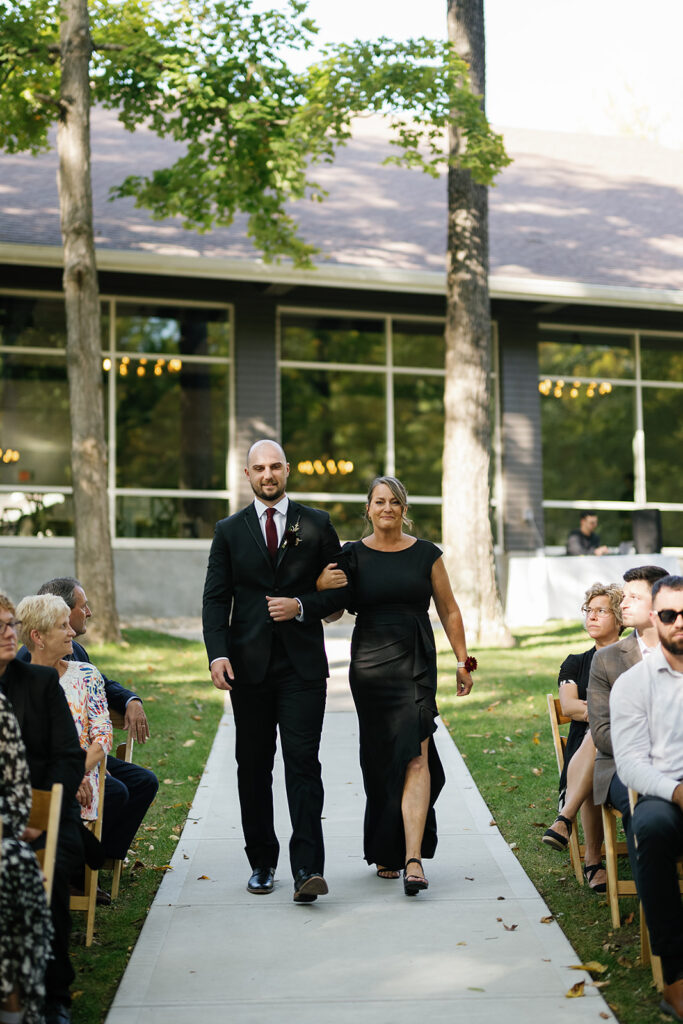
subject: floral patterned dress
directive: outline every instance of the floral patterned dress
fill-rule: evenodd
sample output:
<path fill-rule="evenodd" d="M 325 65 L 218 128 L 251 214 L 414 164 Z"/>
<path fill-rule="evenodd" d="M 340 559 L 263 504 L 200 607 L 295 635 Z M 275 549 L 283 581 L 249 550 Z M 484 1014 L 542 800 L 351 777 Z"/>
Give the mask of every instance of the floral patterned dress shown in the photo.
<path fill-rule="evenodd" d="M 102 675 L 93 664 L 80 662 L 67 662 L 67 669 L 60 677 L 60 683 L 63 689 L 74 720 L 81 748 L 86 751 L 94 742 L 98 742 L 108 754 L 112 747 L 113 731 L 108 708 Z M 86 807 L 81 807 L 81 817 L 88 821 L 97 819 L 99 800 L 99 771 L 104 769 L 104 764 L 98 764 L 87 773 L 93 792 L 92 802 Z"/>
<path fill-rule="evenodd" d="M 0 857 L 0 1004 L 17 988 L 21 1007 L 25 1008 L 24 1024 L 43 1024 L 44 980 L 46 965 L 51 953 L 53 931 L 39 864 L 31 847 L 20 839 L 28 821 L 31 805 L 31 785 L 25 750 L 17 720 L 5 695 L 0 690 L 0 816 L 4 825 Z"/>

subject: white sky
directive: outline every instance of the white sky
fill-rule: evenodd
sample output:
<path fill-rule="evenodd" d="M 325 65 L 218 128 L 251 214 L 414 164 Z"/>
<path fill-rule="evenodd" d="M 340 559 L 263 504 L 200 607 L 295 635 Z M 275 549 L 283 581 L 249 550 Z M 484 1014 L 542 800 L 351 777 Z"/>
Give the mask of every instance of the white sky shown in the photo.
<path fill-rule="evenodd" d="M 487 113 L 495 125 L 605 134 L 619 133 L 646 136 L 671 146 L 683 147 L 683 60 L 680 53 L 683 36 L 683 2 L 677 0 L 530 0 L 485 0 L 487 43 Z M 322 41 L 341 41 L 385 35 L 398 40 L 420 35 L 444 38 L 447 0 L 309 0 L 308 13 L 319 24 Z M 254 7 L 278 7 L 278 0 L 255 0 Z"/>

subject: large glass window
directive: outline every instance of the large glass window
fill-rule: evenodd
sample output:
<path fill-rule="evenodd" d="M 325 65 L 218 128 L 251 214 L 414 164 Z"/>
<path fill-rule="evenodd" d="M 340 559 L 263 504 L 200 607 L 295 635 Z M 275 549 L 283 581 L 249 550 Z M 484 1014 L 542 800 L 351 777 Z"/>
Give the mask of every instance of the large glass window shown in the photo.
<path fill-rule="evenodd" d="M 102 300 L 102 364 L 105 420 L 117 536 L 126 537 L 211 537 L 216 519 L 227 514 L 227 470 L 230 439 L 231 335 L 228 310 L 224 307 Z M 0 530 L 7 535 L 69 535 L 73 533 L 70 454 L 71 436 L 64 306 L 62 298 L 0 297 Z"/>
<path fill-rule="evenodd" d="M 440 497 L 443 435 L 444 345 L 443 322 L 405 318 L 318 315 L 296 311 L 282 311 L 280 321 L 280 363 L 282 435 L 291 465 L 290 488 L 309 497 L 322 507 L 329 507 L 338 528 L 346 537 L 357 537 L 362 527 L 363 500 L 369 483 L 375 475 L 392 474 L 402 478 L 412 499 Z M 419 535 L 441 539 L 441 505 L 417 501 L 412 506 L 413 518 Z M 330 495 L 340 496 L 331 502 Z"/>
<path fill-rule="evenodd" d="M 539 390 L 541 394 L 541 419 L 545 513 L 545 540 L 548 545 L 564 545 L 568 531 L 577 526 L 580 506 L 595 505 L 599 514 L 601 540 L 614 548 L 632 538 L 631 511 L 646 505 L 661 507 L 664 547 L 683 547 L 683 501 L 676 468 L 683 435 L 683 336 L 631 333 L 606 330 L 599 331 L 542 325 L 539 347 Z"/>

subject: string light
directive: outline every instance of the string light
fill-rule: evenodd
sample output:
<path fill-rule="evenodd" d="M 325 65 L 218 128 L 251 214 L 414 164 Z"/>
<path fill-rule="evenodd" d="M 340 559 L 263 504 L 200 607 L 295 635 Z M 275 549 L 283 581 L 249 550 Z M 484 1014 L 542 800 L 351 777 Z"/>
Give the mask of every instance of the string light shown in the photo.
<path fill-rule="evenodd" d="M 5 448 L 4 450 L 0 447 L 0 460 L 6 464 L 18 462 L 20 458 L 20 454 L 19 451 L 11 448 Z"/>
<path fill-rule="evenodd" d="M 541 394 L 546 397 L 552 395 L 556 398 L 562 398 L 565 393 L 566 382 L 562 379 L 557 379 L 554 383 L 550 378 L 546 378 L 538 382 L 538 389 Z M 598 394 L 603 396 L 611 393 L 613 389 L 613 385 L 607 381 L 599 382 L 591 381 L 586 387 L 586 398 L 594 398 L 597 389 Z M 575 399 L 580 396 L 582 386 L 580 381 L 574 379 L 568 393 L 570 398 Z"/>
<path fill-rule="evenodd" d="M 354 462 L 347 460 L 341 460 L 335 461 L 330 458 L 323 463 L 322 459 L 309 460 L 305 460 L 298 463 L 297 467 L 299 472 L 303 475 L 335 475 L 338 473 L 341 475 L 348 475 L 354 471 Z"/>
<path fill-rule="evenodd" d="M 178 358 L 173 358 L 169 360 L 160 357 L 156 359 L 153 368 L 153 374 L 158 377 L 163 375 L 164 370 L 173 373 L 179 372 L 182 368 L 182 360 Z M 124 377 L 127 376 L 131 367 L 131 358 L 128 356 L 123 356 L 120 360 L 118 371 L 120 376 Z M 141 357 L 136 363 L 135 372 L 138 377 L 145 377 L 149 360 L 145 357 Z M 112 367 L 112 361 L 108 356 L 102 360 L 102 367 L 105 372 L 109 372 Z"/>

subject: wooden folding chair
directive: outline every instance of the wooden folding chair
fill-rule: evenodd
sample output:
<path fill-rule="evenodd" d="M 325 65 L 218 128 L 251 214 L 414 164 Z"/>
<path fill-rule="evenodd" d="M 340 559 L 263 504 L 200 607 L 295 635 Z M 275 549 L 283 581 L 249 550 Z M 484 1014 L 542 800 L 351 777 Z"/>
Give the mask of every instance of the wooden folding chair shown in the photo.
<path fill-rule="evenodd" d="M 119 858 L 114 859 L 108 859 L 105 863 L 105 867 L 113 872 L 111 891 L 111 896 L 113 900 L 118 896 L 123 864 L 123 860 Z M 131 763 L 134 744 L 132 729 L 128 729 L 126 741 L 118 745 L 116 749 L 115 756 L 120 760 Z M 125 729 L 124 720 L 124 716 L 117 712 L 110 709 L 110 716 L 114 728 L 121 729 Z"/>
<path fill-rule="evenodd" d="M 662 966 L 660 957 L 652 953 L 650 939 L 643 906 L 641 901 L 640 906 L 640 955 L 642 966 L 650 965 L 653 979 L 657 991 L 661 992 L 664 986 Z M 679 890 L 683 895 L 683 856 L 678 861 Z M 638 797 L 637 793 L 629 788 L 629 800 L 631 808 L 631 813 L 633 813 Z"/>
<path fill-rule="evenodd" d="M 636 883 L 630 879 L 619 879 L 618 856 L 627 855 L 628 850 L 626 842 L 617 842 L 617 820 L 621 818 L 621 812 L 604 804 L 601 807 L 604 835 L 605 857 L 605 866 L 607 877 L 607 894 L 613 928 L 619 928 L 621 924 L 619 901 L 619 897 L 628 896 L 637 896 Z"/>
<path fill-rule="evenodd" d="M 93 938 L 99 872 L 86 866 L 85 871 L 84 895 L 72 895 L 70 901 L 70 910 L 75 911 L 82 911 L 86 913 L 86 929 L 85 946 L 91 946 Z M 90 829 L 98 840 L 101 840 L 104 808 L 104 789 L 106 773 L 105 766 L 107 762 L 103 761 L 100 766 L 99 779 L 99 803 L 98 818 L 85 824 Z"/>
<path fill-rule="evenodd" d="M 547 697 L 547 703 L 555 752 L 559 774 L 562 775 L 565 759 L 565 750 L 567 738 L 560 733 L 560 726 L 571 723 L 572 719 L 562 713 L 561 704 L 558 698 L 549 693 Z M 584 845 L 579 843 L 578 834 L 578 817 L 574 823 L 569 841 L 569 848 L 571 865 L 578 883 L 583 886 L 584 880 L 582 861 L 585 851 Z"/>
<path fill-rule="evenodd" d="M 63 784 L 55 783 L 49 791 L 32 789 L 32 803 L 28 826 L 46 833 L 45 847 L 35 853 L 42 869 L 47 902 L 50 903 L 52 890 L 63 795 Z"/>

